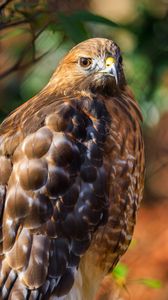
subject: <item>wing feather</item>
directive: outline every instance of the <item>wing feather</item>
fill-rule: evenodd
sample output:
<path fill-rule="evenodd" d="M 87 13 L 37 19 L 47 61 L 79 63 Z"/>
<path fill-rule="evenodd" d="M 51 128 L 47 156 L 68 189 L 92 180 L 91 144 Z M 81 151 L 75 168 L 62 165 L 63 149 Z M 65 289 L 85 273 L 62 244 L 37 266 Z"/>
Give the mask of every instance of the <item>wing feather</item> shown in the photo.
<path fill-rule="evenodd" d="M 11 135 L 6 133 L 6 127 L 1 146 L 3 168 L 0 174 L 4 179 L 2 183 L 6 190 L 6 195 L 1 198 L 5 209 L 1 215 L 3 251 L 3 259 L 1 270 L 4 279 L 1 285 L 3 299 L 40 299 L 48 299 L 52 295 L 59 297 L 68 293 L 74 283 L 74 270 L 78 267 L 81 256 L 85 253 L 89 246 L 94 232 L 104 220 L 104 216 L 107 212 L 108 203 L 107 198 L 107 185 L 103 162 L 103 145 L 108 131 L 109 117 L 102 100 L 82 97 L 57 104 L 54 111 L 40 112 L 45 118 L 36 129 L 28 132 L 22 128 L 21 134 L 22 140 L 18 139 L 18 145 L 12 148 L 14 152 L 11 160 L 9 160 L 9 146 L 12 142 Z M 24 124 L 28 124 L 29 116 L 25 117 L 25 107 L 20 109 L 24 114 Z"/>

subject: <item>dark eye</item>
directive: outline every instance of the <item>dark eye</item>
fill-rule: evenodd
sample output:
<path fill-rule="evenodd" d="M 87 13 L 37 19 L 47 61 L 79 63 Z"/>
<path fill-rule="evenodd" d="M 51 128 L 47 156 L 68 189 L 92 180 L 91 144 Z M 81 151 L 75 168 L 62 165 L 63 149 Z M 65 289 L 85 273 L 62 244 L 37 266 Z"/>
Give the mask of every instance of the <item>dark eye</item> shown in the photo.
<path fill-rule="evenodd" d="M 80 66 L 84 68 L 85 68 L 89 67 L 92 63 L 92 59 L 91 58 L 81 57 L 79 61 Z"/>
<path fill-rule="evenodd" d="M 122 57 L 122 56 L 120 56 L 118 60 L 118 61 L 121 65 L 123 60 Z"/>

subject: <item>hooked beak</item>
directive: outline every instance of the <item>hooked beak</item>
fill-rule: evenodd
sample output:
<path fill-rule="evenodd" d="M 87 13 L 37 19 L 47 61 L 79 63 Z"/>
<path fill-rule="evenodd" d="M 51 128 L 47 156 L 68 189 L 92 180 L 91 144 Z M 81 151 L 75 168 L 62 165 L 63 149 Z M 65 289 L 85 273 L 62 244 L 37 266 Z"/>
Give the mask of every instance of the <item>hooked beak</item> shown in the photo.
<path fill-rule="evenodd" d="M 111 76 L 115 78 L 116 84 L 117 86 L 118 84 L 118 77 L 117 73 L 116 60 L 112 57 L 108 57 L 106 60 L 105 65 L 106 63 L 106 67 L 104 69 L 100 70 L 100 72 Z"/>

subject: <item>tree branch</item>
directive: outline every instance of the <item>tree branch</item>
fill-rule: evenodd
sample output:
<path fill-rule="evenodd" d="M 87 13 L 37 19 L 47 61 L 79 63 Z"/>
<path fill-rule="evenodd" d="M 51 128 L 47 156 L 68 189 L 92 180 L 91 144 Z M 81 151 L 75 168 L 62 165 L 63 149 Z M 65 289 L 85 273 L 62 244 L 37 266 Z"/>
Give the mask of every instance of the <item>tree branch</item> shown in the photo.
<path fill-rule="evenodd" d="M 44 53 L 38 57 L 36 58 L 34 53 L 32 58 L 31 61 L 26 63 L 22 65 L 21 64 L 24 58 L 26 53 L 28 52 L 29 48 L 33 46 L 32 45 L 34 45 L 35 41 L 40 35 L 47 27 L 50 24 L 48 23 L 35 35 L 34 36 L 31 42 L 31 45 L 30 44 L 26 45 L 27 46 L 23 49 L 21 54 L 19 58 L 16 63 L 2 73 L 1 75 L 0 73 L 0 80 L 5 78 L 7 76 L 13 72 L 26 68 L 32 65 L 32 64 L 37 62 L 41 59 L 51 51 L 51 49 Z M 62 42 L 63 42 L 64 38 L 64 36 L 60 43 L 58 47 L 59 47 Z M 34 50 L 35 52 L 35 49 Z"/>
<path fill-rule="evenodd" d="M 4 9 L 9 3 L 13 1 L 14 0 L 8 0 L 4 1 L 1 5 L 0 3 L 0 11 Z"/>
<path fill-rule="evenodd" d="M 0 26 L 0 30 L 4 30 L 4 29 L 16 26 L 23 24 L 27 24 L 30 22 L 27 20 L 19 20 L 19 21 L 8 23 L 1 23 Z"/>

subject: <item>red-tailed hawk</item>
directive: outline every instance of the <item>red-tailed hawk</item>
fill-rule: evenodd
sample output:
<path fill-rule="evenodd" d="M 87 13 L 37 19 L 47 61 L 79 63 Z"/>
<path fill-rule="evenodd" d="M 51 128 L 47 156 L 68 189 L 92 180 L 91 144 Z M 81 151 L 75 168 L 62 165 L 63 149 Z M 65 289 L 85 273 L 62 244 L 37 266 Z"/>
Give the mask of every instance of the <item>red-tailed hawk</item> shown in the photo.
<path fill-rule="evenodd" d="M 97 288 L 101 280 L 116 264 L 130 243 L 135 223 L 137 209 L 142 198 L 144 170 L 144 157 L 143 142 L 140 125 L 141 121 L 141 113 L 131 93 L 127 88 L 122 65 L 122 59 L 119 47 L 111 40 L 100 38 L 95 38 L 83 42 L 74 47 L 61 62 L 46 87 L 37 95 L 15 110 L 0 126 L 0 213 L 1 235 L 0 241 L 1 257 L 1 270 L 0 277 L 1 299 L 20 300 L 45 300 L 49 299 L 84 300 L 93 300 Z"/>

